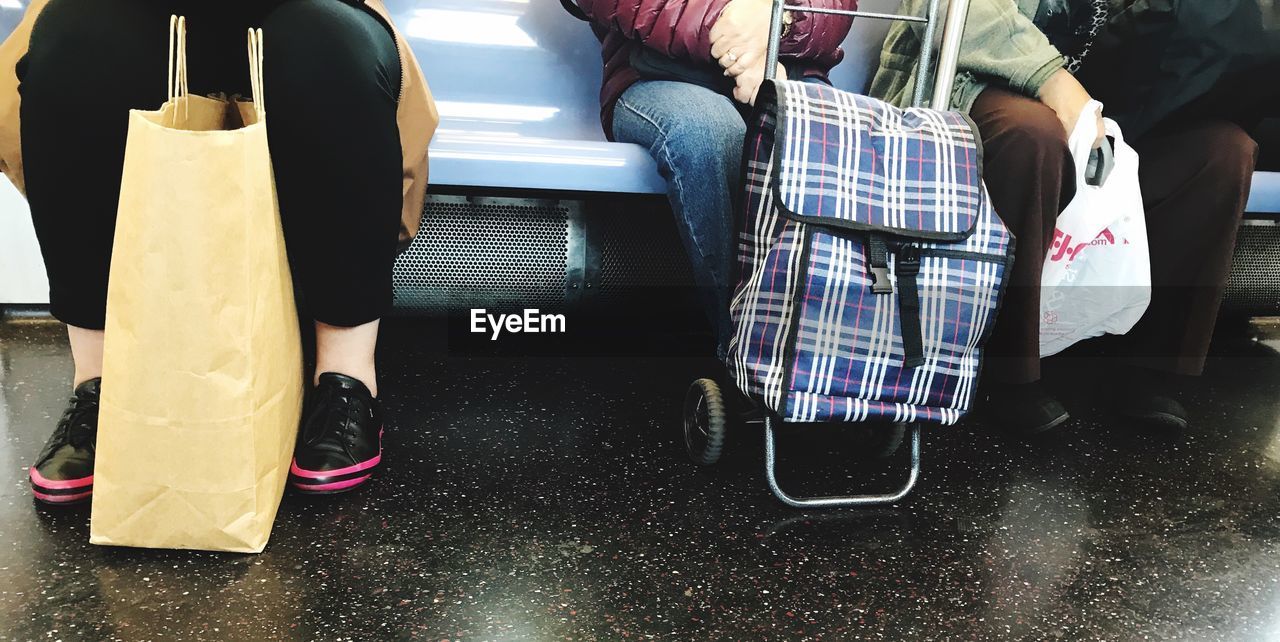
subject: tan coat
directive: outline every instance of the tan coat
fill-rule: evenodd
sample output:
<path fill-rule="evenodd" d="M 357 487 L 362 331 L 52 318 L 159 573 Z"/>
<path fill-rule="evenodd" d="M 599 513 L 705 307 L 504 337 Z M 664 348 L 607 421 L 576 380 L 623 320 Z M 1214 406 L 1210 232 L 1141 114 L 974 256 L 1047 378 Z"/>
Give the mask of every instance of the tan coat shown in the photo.
<path fill-rule="evenodd" d="M 438 123 L 438 114 L 428 86 L 414 55 L 401 34 L 396 30 L 396 39 L 402 65 L 401 73 L 402 83 L 397 117 L 403 154 L 403 201 L 401 240 L 407 240 L 417 233 L 422 214 L 428 175 L 428 145 Z M 16 76 L 16 63 L 27 51 L 33 22 L 49 0 L 33 0 L 16 30 L 0 46 L 0 169 L 22 192 L 24 184 L 20 137 L 18 80 Z M 382 0 L 363 0 L 367 6 L 390 25 L 392 21 Z"/>

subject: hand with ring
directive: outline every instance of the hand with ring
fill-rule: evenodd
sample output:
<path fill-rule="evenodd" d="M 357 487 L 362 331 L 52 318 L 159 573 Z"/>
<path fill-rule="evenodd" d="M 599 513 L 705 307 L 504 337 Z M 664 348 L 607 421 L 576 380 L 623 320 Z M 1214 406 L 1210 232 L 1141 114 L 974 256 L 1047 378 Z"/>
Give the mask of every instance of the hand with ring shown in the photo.
<path fill-rule="evenodd" d="M 711 55 L 725 70 L 725 76 L 737 77 L 762 64 L 766 54 L 771 4 L 768 0 L 731 0 L 725 7 L 711 29 Z"/>

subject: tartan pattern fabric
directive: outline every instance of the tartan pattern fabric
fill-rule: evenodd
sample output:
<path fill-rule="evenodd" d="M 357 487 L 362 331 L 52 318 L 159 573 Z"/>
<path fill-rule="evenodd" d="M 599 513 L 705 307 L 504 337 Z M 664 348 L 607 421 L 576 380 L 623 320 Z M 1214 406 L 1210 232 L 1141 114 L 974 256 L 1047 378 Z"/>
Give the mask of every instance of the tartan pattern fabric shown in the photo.
<path fill-rule="evenodd" d="M 975 131 L 967 117 L 960 113 L 920 109 L 902 110 L 877 99 L 841 91 L 824 84 L 808 83 L 802 89 L 797 82 L 791 89 L 777 92 L 778 109 L 786 114 L 781 151 L 777 158 L 779 204 L 794 215 L 821 219 L 855 228 L 905 232 L 917 237 L 954 240 L 966 237 L 973 226 L 984 198 L 980 177 L 981 161 Z"/>
<path fill-rule="evenodd" d="M 729 346 L 729 369 L 741 390 L 756 398 L 787 422 L 887 421 L 955 424 L 971 406 L 980 369 L 980 353 L 994 320 L 1012 258 L 1013 239 L 991 207 L 979 174 L 981 149 L 967 120 L 925 110 L 904 110 L 817 84 L 781 81 L 762 94 L 745 146 L 745 191 L 739 238 L 739 281 L 730 305 L 735 330 Z M 893 176 L 865 176 L 852 173 L 901 165 L 897 154 L 910 156 L 908 163 L 934 164 L 915 173 L 931 179 L 908 181 L 915 193 L 962 195 L 928 201 L 930 207 L 949 209 L 944 215 L 929 211 L 877 227 L 848 227 L 844 213 L 875 211 L 861 200 L 899 189 Z M 811 171 L 801 167 L 817 148 L 841 158 L 863 155 L 863 149 L 835 150 L 822 138 L 843 127 L 831 114 L 865 123 L 867 113 L 878 114 L 876 122 L 896 129 L 886 137 L 874 128 L 848 143 L 900 136 L 899 123 L 962 123 L 910 133 L 919 144 L 888 145 L 875 165 L 838 164 Z M 918 298 L 923 365 L 905 367 L 897 269 L 898 243 L 919 248 Z M 869 232 L 884 231 L 892 249 L 888 263 L 896 288 L 894 294 L 873 293 L 866 243 Z M 964 227 L 964 233 L 946 242 L 929 233 Z M 841 191 L 830 186 L 879 185 L 881 190 Z M 785 176 L 825 177 L 801 181 L 786 191 Z M 949 150 L 942 155 L 915 154 L 921 149 Z M 816 214 L 844 198 L 852 203 Z"/>

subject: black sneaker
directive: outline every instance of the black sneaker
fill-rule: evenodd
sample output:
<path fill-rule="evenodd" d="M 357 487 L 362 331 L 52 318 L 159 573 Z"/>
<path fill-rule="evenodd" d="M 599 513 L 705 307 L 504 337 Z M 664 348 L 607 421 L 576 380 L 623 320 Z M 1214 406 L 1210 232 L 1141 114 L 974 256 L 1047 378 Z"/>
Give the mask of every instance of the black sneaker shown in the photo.
<path fill-rule="evenodd" d="M 94 378 L 78 385 L 55 430 L 29 470 L 29 477 L 34 497 L 43 503 L 60 505 L 75 504 L 89 500 L 92 496 L 95 449 L 98 423 L 101 378 Z"/>
<path fill-rule="evenodd" d="M 290 484 L 298 491 L 314 494 L 328 494 L 349 491 L 367 482 L 381 461 L 381 440 L 383 428 L 379 404 L 363 383 L 356 379 L 336 373 L 323 373 L 305 406 L 298 445 L 290 469 Z"/>
<path fill-rule="evenodd" d="M 1025 435 L 1034 435 L 1048 432 L 1067 422 L 1071 418 L 1065 407 L 1047 392 L 1039 381 L 1023 384 L 995 384 L 990 387 L 985 406 L 986 413 L 1000 428 L 1010 433 Z"/>
<path fill-rule="evenodd" d="M 1117 411 L 1121 416 L 1135 421 L 1143 427 L 1166 431 L 1176 431 L 1186 429 L 1189 424 L 1187 409 L 1176 399 L 1178 389 L 1183 385 L 1181 377 L 1149 370 L 1134 370 L 1117 402 Z"/>

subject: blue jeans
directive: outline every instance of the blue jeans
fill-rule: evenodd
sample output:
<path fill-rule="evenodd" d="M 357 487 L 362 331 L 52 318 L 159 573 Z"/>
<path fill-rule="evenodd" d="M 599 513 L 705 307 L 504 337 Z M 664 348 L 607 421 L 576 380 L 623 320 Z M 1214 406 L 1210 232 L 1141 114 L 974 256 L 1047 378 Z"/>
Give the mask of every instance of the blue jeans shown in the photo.
<path fill-rule="evenodd" d="M 668 195 L 685 249 L 690 259 L 702 302 L 717 335 L 717 356 L 725 358 L 731 330 L 728 306 L 731 289 L 731 265 L 735 255 L 735 202 L 741 188 L 740 165 L 746 129 L 744 118 L 732 99 L 700 86 L 683 82 L 654 80 L 640 82 L 630 87 L 619 99 L 614 112 L 613 133 L 614 140 L 642 145 L 649 150 L 668 186 Z"/>

